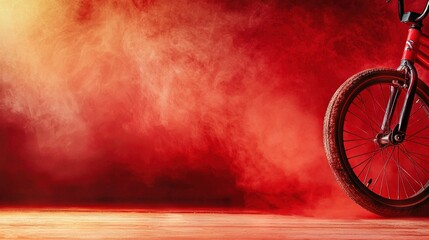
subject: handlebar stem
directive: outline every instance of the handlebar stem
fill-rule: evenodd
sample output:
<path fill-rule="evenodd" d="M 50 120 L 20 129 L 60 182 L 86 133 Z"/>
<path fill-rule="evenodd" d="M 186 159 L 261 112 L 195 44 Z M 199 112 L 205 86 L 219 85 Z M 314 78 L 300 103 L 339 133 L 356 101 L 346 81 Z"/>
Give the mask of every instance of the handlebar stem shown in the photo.
<path fill-rule="evenodd" d="M 422 13 L 416 13 L 410 12 L 404 13 L 404 0 L 398 0 L 398 11 L 399 17 L 402 22 L 407 22 L 416 23 L 420 22 L 428 15 L 429 11 L 429 0 L 428 1 L 426 4 L 425 8 Z M 405 18 L 403 17 L 406 16 Z"/>

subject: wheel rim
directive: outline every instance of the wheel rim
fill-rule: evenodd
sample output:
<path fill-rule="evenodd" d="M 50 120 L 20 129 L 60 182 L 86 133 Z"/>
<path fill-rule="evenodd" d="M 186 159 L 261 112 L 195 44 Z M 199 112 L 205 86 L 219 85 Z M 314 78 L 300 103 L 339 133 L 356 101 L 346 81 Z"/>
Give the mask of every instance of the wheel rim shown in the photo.
<path fill-rule="evenodd" d="M 418 89 L 414 101 L 408 127 L 406 139 L 403 143 L 397 145 L 381 146 L 375 143 L 374 139 L 379 132 L 388 100 L 393 80 L 403 81 L 399 78 L 392 79 L 392 77 L 386 78 L 381 77 L 361 84 L 350 97 L 345 105 L 345 109 L 341 117 L 340 138 L 342 155 L 347 169 L 353 180 L 359 187 L 363 191 L 376 200 L 393 205 L 412 205 L 422 201 L 427 197 L 427 191 L 429 184 L 429 102 L 427 94 Z M 402 88 L 400 97 L 392 119 L 391 128 L 396 127 L 406 90 Z"/>

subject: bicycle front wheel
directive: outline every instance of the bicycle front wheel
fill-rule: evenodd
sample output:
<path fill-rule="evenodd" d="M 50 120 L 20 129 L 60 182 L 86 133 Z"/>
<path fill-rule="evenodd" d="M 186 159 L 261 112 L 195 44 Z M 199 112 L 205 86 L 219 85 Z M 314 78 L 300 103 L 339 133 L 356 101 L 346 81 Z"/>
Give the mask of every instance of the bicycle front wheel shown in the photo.
<path fill-rule="evenodd" d="M 408 125 L 407 134 L 404 141 L 399 144 L 382 145 L 377 142 L 377 136 L 380 132 L 383 119 L 389 99 L 391 86 L 396 87 L 400 92 L 397 105 L 392 118 L 391 129 L 397 124 L 407 89 L 402 87 L 405 80 L 404 74 L 395 70 L 383 69 L 370 69 L 362 72 L 348 79 L 337 91 L 331 100 L 326 113 L 324 123 L 324 144 L 330 166 L 337 180 L 343 189 L 354 201 L 370 211 L 383 216 L 408 216 L 427 215 L 429 188 L 429 88 L 420 80 L 416 92 Z"/>

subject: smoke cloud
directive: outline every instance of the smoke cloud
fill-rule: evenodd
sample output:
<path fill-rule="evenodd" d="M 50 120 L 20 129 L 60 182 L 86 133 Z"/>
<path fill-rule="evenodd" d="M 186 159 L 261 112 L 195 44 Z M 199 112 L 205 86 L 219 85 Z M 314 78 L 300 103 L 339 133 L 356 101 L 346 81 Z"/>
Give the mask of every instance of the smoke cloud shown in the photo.
<path fill-rule="evenodd" d="M 316 0 L 302 1 L 244 1 L 92 0 L 66 1 L 43 0 L 35 1 L 13 0 L 0 2 L 0 192 L 0 202 L 5 205 L 24 204 L 159 204 L 197 206 L 245 207 L 255 209 L 279 209 L 289 213 L 314 214 L 347 207 L 359 214 L 363 214 L 339 189 L 329 169 L 322 146 L 322 124 L 324 111 L 333 92 L 349 76 L 363 69 L 378 66 L 397 67 L 407 29 L 398 22 L 394 4 L 387 5 L 382 1 L 320 1 Z"/>

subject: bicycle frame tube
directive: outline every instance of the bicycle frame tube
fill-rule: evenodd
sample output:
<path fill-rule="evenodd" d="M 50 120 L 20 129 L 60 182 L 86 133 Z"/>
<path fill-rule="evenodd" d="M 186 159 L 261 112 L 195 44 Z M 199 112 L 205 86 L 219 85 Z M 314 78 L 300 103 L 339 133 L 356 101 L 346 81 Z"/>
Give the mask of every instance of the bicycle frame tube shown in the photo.
<path fill-rule="evenodd" d="M 419 47 L 420 47 L 420 41 L 422 34 L 420 29 L 411 27 L 408 32 L 408 36 L 406 42 L 405 48 L 402 57 L 402 61 L 414 62 L 416 60 Z"/>

